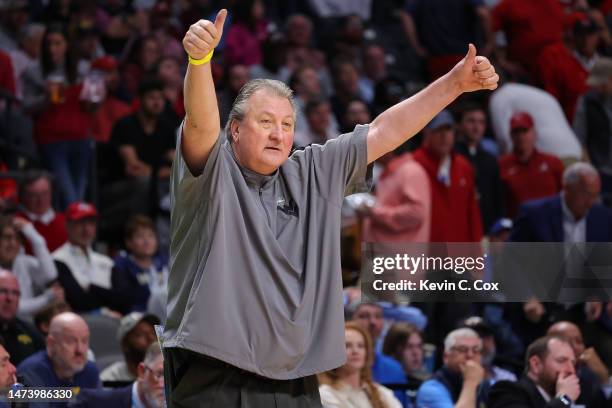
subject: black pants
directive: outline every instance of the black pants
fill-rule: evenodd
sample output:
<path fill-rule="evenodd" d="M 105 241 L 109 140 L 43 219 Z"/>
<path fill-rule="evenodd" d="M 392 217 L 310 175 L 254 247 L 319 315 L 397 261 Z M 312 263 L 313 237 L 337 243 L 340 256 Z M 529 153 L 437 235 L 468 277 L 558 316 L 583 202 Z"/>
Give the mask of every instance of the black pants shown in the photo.
<path fill-rule="evenodd" d="M 166 399 L 168 408 L 318 408 L 322 407 L 318 390 L 318 382 L 316 376 L 312 376 L 291 380 L 275 380 L 259 376 L 226 363 L 203 355 L 179 348 L 164 349 L 164 368 Z"/>

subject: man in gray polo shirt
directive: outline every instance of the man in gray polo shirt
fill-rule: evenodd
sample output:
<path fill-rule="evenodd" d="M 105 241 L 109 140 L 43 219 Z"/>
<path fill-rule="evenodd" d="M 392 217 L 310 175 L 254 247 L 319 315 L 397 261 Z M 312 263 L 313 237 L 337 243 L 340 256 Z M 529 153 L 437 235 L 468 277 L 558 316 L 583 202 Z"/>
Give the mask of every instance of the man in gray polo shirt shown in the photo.
<path fill-rule="evenodd" d="M 290 89 L 281 82 L 255 79 L 243 87 L 234 103 L 226 127 L 227 140 L 220 136 L 220 121 L 209 58 L 222 33 L 226 10 L 220 11 L 214 23 L 203 19 L 191 26 L 183 41 L 190 62 L 185 79 L 185 119 L 179 133 L 172 175 L 171 260 L 167 321 L 164 333 L 166 392 L 169 407 L 320 407 L 315 374 L 343 365 L 345 354 L 340 262 L 340 213 L 343 196 L 368 188 L 368 164 L 402 144 L 428 123 L 430 119 L 463 92 L 496 88 L 498 77 L 487 59 L 477 56 L 472 44 L 467 55 L 453 70 L 420 93 L 384 112 L 369 125 L 358 125 L 353 132 L 321 145 L 314 145 L 290 155 L 296 114 Z"/>

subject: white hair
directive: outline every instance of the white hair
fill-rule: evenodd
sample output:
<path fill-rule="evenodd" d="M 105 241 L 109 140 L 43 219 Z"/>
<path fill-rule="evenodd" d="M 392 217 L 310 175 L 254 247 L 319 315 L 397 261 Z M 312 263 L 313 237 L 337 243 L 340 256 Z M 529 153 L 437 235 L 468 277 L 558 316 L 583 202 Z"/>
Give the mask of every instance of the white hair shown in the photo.
<path fill-rule="evenodd" d="M 466 337 L 470 337 L 480 339 L 479 335 L 473 330 L 469 328 L 460 328 L 450 332 L 446 337 L 444 341 L 444 351 L 449 352 L 457 343 L 458 339 Z"/>
<path fill-rule="evenodd" d="M 581 182 L 582 177 L 587 176 L 598 176 L 598 172 L 591 164 L 584 162 L 576 162 L 566 168 L 563 174 L 563 185 L 566 186 L 570 185 L 574 185 Z"/>

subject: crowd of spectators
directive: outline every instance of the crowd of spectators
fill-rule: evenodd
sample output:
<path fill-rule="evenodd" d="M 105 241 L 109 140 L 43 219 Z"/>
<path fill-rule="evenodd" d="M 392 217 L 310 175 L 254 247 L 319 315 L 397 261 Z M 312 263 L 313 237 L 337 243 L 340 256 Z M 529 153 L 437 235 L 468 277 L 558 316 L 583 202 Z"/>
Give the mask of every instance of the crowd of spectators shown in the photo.
<path fill-rule="evenodd" d="M 499 89 L 460 98 L 427 125 L 420 135 L 374 163 L 374 192 L 359 208 L 348 208 L 343 226 L 343 277 L 345 281 L 347 365 L 320 376 L 322 402 L 330 407 L 413 407 L 540 406 L 562 395 L 588 407 L 610 406 L 612 390 L 612 302 L 601 301 L 567 305 L 547 302 L 454 304 L 439 302 L 405 304 L 359 303 L 359 242 L 612 242 L 612 35 L 612 0 L 585 0 L 232 0 L 1 0 L 0 13 L 0 389 L 19 381 L 29 386 L 81 386 L 78 406 L 163 406 L 163 365 L 154 326 L 165 321 L 170 240 L 169 187 L 177 129 L 185 113 L 182 87 L 187 61 L 180 41 L 190 25 L 202 18 L 214 20 L 218 8 L 229 8 L 225 32 L 212 60 L 222 127 L 240 88 L 251 78 L 277 79 L 291 85 L 299 111 L 295 127 L 294 148 L 327 141 L 364 123 L 450 70 L 472 43 L 494 63 L 501 77 Z"/>

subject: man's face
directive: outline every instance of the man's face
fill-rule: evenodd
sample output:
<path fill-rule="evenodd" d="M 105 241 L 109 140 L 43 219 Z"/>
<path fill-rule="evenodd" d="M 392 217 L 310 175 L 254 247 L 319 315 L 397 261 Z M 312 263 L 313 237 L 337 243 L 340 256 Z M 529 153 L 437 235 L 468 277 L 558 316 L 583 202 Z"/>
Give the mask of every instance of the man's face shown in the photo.
<path fill-rule="evenodd" d="M 11 320 L 16 316 L 18 308 L 20 296 L 20 290 L 18 280 L 13 276 L 0 276 L 0 320 L 7 322 Z"/>
<path fill-rule="evenodd" d="M 142 45 L 140 52 L 140 63 L 142 64 L 142 68 L 147 69 L 151 68 L 158 60 L 160 56 L 160 49 L 159 45 L 157 41 L 153 39 L 147 39 Z"/>
<path fill-rule="evenodd" d="M 52 33 L 47 36 L 47 45 L 49 52 L 50 57 L 54 64 L 59 64 L 63 63 L 65 57 L 68 49 L 68 45 L 66 39 L 62 34 L 58 33 Z"/>
<path fill-rule="evenodd" d="M 128 333 L 127 338 L 128 347 L 141 352 L 144 354 L 149 346 L 156 340 L 154 329 L 151 323 L 145 321 L 141 321 Z"/>
<path fill-rule="evenodd" d="M 403 352 L 402 360 L 404 368 L 407 373 L 413 373 L 417 371 L 422 368 L 423 362 L 423 342 L 421 336 L 415 333 L 410 335 L 406 342 Z"/>
<path fill-rule="evenodd" d="M 17 231 L 14 227 L 6 225 L 0 233 L 0 261 L 6 264 L 10 264 L 14 261 L 18 254 L 21 246 L 19 236 Z"/>
<path fill-rule="evenodd" d="M 575 36 L 576 42 L 576 48 L 579 53 L 586 57 L 591 58 L 596 52 L 600 37 L 599 33 L 595 32 L 597 33 L 592 33 L 580 35 Z"/>
<path fill-rule="evenodd" d="M 432 153 L 439 158 L 445 157 L 451 153 L 454 145 L 454 130 L 452 126 L 443 126 L 435 129 L 427 130 L 425 134 L 425 144 Z"/>
<path fill-rule="evenodd" d="M 52 194 L 51 186 L 49 182 L 46 178 L 40 178 L 24 188 L 22 199 L 22 203 L 26 209 L 28 211 L 37 215 L 42 215 L 51 208 Z"/>
<path fill-rule="evenodd" d="M 370 115 L 366 105 L 360 101 L 353 101 L 348 105 L 346 115 L 346 122 L 352 126 L 359 124 L 366 124 L 370 122 Z"/>
<path fill-rule="evenodd" d="M 37 60 L 40 56 L 41 49 L 42 47 L 43 31 L 41 31 L 35 34 L 34 34 L 29 38 L 25 39 L 22 44 L 23 49 L 30 57 Z"/>
<path fill-rule="evenodd" d="M 536 382 L 551 395 L 555 395 L 556 383 L 559 377 L 564 378 L 575 373 L 576 358 L 571 346 L 566 343 L 553 338 L 549 343 L 548 348 L 549 352 L 542 362 L 539 357 L 535 356 L 530 359 L 530 370 L 537 378 Z"/>
<path fill-rule="evenodd" d="M 165 105 L 165 100 L 163 94 L 161 90 L 151 90 L 143 95 L 141 100 L 142 108 L 143 112 L 148 116 L 159 116 L 163 112 Z"/>
<path fill-rule="evenodd" d="M 535 147 L 536 133 L 534 128 L 524 129 L 520 129 L 511 130 L 511 137 L 513 144 L 513 148 L 516 154 L 525 154 L 530 155 L 533 151 Z"/>
<path fill-rule="evenodd" d="M 152 257 L 157 250 L 157 238 L 155 233 L 152 229 L 145 227 L 138 227 L 130 238 L 126 240 L 126 245 L 129 251 L 134 255 L 138 257 Z"/>
<path fill-rule="evenodd" d="M 366 51 L 364 57 L 364 69 L 366 74 L 371 78 L 375 80 L 378 80 L 386 76 L 386 68 L 385 53 L 383 49 L 377 46 L 370 46 Z"/>
<path fill-rule="evenodd" d="M 17 382 L 16 377 L 16 369 L 14 365 L 10 362 L 10 355 L 2 345 L 0 345 L 0 389 L 10 388 L 13 384 Z"/>
<path fill-rule="evenodd" d="M 568 341 L 569 341 L 574 351 L 575 357 L 577 361 L 585 350 L 585 347 L 582 335 L 580 329 L 576 326 L 572 324 L 567 323 L 563 323 L 563 326 L 558 330 L 549 331 L 549 334 L 553 334 L 558 335 L 564 337 Z"/>
<path fill-rule="evenodd" d="M 143 369 L 139 375 L 138 382 L 139 386 L 146 401 L 145 405 L 149 408 L 156 408 L 164 406 L 164 373 L 162 356 L 160 355 L 155 361 L 148 366 L 146 366 L 141 362 Z"/>
<path fill-rule="evenodd" d="M 564 186 L 564 192 L 566 204 L 571 211 L 576 217 L 580 218 L 584 217 L 593 205 L 598 201 L 601 188 L 601 182 L 599 176 L 595 174 L 591 175 L 585 175 L 581 177 L 579 182 Z"/>
<path fill-rule="evenodd" d="M 297 86 L 297 90 L 300 95 L 305 97 L 306 99 L 317 96 L 321 94 L 321 86 L 319 78 L 315 70 L 311 68 L 307 68 L 302 70 L 300 74 L 299 79 Z"/>
<path fill-rule="evenodd" d="M 339 68 L 337 82 L 338 80 L 338 87 L 345 92 L 352 95 L 357 93 L 358 89 L 358 78 L 359 78 L 357 70 L 352 64 L 348 63 L 343 63 Z"/>
<path fill-rule="evenodd" d="M 49 355 L 55 366 L 59 367 L 65 372 L 75 374 L 83 370 L 87 362 L 87 354 L 89 346 L 89 330 L 87 326 L 84 322 L 78 322 L 71 326 L 66 326 L 62 332 L 56 335 L 50 334 L 47 339 Z"/>
<path fill-rule="evenodd" d="M 480 142 L 485 132 L 486 128 L 486 117 L 485 113 L 481 110 L 473 110 L 465 113 L 460 123 L 460 128 L 461 132 L 467 140 L 468 143 L 472 143 L 476 144 Z"/>
<path fill-rule="evenodd" d="M 325 133 L 329 126 L 331 121 L 331 108 L 329 103 L 321 103 L 309 112 L 307 119 L 309 126 L 314 133 L 321 134 Z"/>
<path fill-rule="evenodd" d="M 78 221 L 68 221 L 66 224 L 68 239 L 72 244 L 85 248 L 91 246 L 96 236 L 96 218 L 86 218 Z"/>
<path fill-rule="evenodd" d="M 310 22 L 306 18 L 302 16 L 297 16 L 292 18 L 289 24 L 288 29 L 287 36 L 289 41 L 292 45 L 301 47 L 305 47 L 309 46 L 310 39 L 312 30 Z"/>
<path fill-rule="evenodd" d="M 359 306 L 353 316 L 353 320 L 370 333 L 373 341 L 377 340 L 381 333 L 384 325 L 383 312 L 379 306 L 368 304 L 364 304 Z"/>
<path fill-rule="evenodd" d="M 470 360 L 474 361 L 479 364 L 481 364 L 482 343 L 479 337 L 466 336 L 458 338 L 455 345 L 449 351 L 444 353 L 444 364 L 452 371 L 456 373 L 460 373 L 462 367 Z"/>
<path fill-rule="evenodd" d="M 254 93 L 249 99 L 247 111 L 242 122 L 234 121 L 231 126 L 234 150 L 238 159 L 243 166 L 257 173 L 266 175 L 274 172 L 287 160 L 293 143 L 294 129 L 294 113 L 291 104 L 288 99 L 273 95 L 264 88 Z"/>

